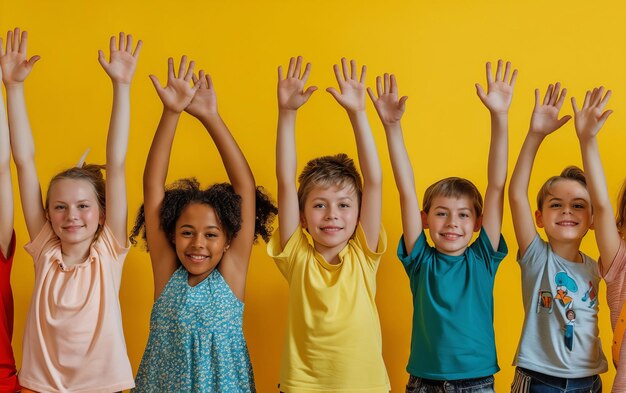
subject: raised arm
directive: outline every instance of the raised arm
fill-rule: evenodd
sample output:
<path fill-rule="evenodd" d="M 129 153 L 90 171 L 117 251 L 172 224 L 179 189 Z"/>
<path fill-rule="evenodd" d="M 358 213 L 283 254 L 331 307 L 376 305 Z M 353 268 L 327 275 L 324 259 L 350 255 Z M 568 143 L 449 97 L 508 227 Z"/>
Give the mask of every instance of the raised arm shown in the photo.
<path fill-rule="evenodd" d="M 585 174 L 593 208 L 594 226 L 596 240 L 600 254 L 603 271 L 608 272 L 611 264 L 619 249 L 621 238 L 615 223 L 613 210 L 607 189 L 606 179 L 601 160 L 598 146 L 597 135 L 612 111 L 604 109 L 611 95 L 610 89 L 604 96 L 604 89 L 601 87 L 593 89 L 593 93 L 587 90 L 582 108 L 578 109 L 576 101 L 572 96 L 572 102 L 576 132 L 579 139 Z"/>
<path fill-rule="evenodd" d="M 163 104 L 163 112 L 149 152 L 143 178 L 145 226 L 146 236 L 152 264 L 154 280 L 155 300 L 158 298 L 171 276 L 178 267 L 178 261 L 175 251 L 160 224 L 160 213 L 165 191 L 165 183 L 167 176 L 171 150 L 178 121 L 182 112 L 190 103 L 199 85 L 197 83 L 193 88 L 190 84 L 193 73 L 194 65 L 193 60 L 187 68 L 187 58 L 183 55 L 177 74 L 175 74 L 173 58 L 168 58 L 168 78 L 166 86 L 162 87 L 156 75 L 149 75 Z"/>
<path fill-rule="evenodd" d="M 34 56 L 27 60 L 27 44 L 28 38 L 26 30 L 20 34 L 20 30 L 16 29 L 7 33 L 6 49 L 0 58 L 0 65 L 2 69 L 2 76 L 7 95 L 8 116 L 12 151 L 17 170 L 22 208 L 30 238 L 32 239 L 39 233 L 46 221 L 46 216 L 42 200 L 41 191 L 35 163 L 33 138 L 25 103 L 24 82 L 31 71 L 39 56 Z"/>
<path fill-rule="evenodd" d="M 399 193 L 403 232 L 403 237 L 407 253 L 410 254 L 417 239 L 422 231 L 422 224 L 420 210 L 415 189 L 414 173 L 404 141 L 401 123 L 401 119 L 405 110 L 405 103 L 408 97 L 404 96 L 398 99 L 398 89 L 395 76 L 386 73 L 382 79 L 379 75 L 376 80 L 377 97 L 370 87 L 367 90 L 370 97 L 382 122 L 385 131 L 392 168 L 397 189 Z"/>
<path fill-rule="evenodd" d="M 215 144 L 234 190 L 241 198 L 241 214 L 242 222 L 240 231 L 232 241 L 228 250 L 224 255 L 218 267 L 224 277 L 237 297 L 242 300 L 244 299 L 246 279 L 251 250 L 254 242 L 256 209 L 256 189 L 254 177 L 246 159 L 218 112 L 216 93 L 210 76 L 200 71 L 198 79 L 194 78 L 194 83 L 200 85 L 189 105 L 185 110 L 200 121 L 204 125 Z"/>
<path fill-rule="evenodd" d="M 10 140 L 8 123 L 3 96 L 0 89 L 0 251 L 5 257 L 9 254 L 13 231 L 14 209 L 12 185 L 10 165 Z M 4 55 L 4 50 L 2 40 L 0 37 L 0 57 Z M 2 73 L 0 68 L 0 78 Z"/>
<path fill-rule="evenodd" d="M 539 88 L 535 90 L 535 104 L 528 133 L 521 149 L 511 180 L 509 188 L 509 198 L 514 229 L 519 248 L 520 257 L 524 255 L 526 250 L 537 233 L 528 196 L 528 190 L 531 172 L 536 155 L 540 145 L 545 137 L 559 128 L 572 118 L 567 115 L 558 120 L 558 116 L 566 95 L 566 89 L 561 90 L 561 86 L 558 82 L 555 86 L 549 85 L 542 104 L 540 100 Z"/>
<path fill-rule="evenodd" d="M 339 91 L 332 87 L 327 90 L 347 112 L 355 134 L 359 164 L 363 178 L 363 188 L 359 219 L 367 240 L 368 245 L 371 250 L 376 250 L 381 227 L 382 193 L 382 171 L 378 154 L 365 109 L 365 88 L 366 67 L 362 65 L 360 78 L 355 60 L 351 60 L 349 67 L 346 58 L 341 58 L 341 69 L 335 64 L 333 68 L 339 87 Z"/>
<path fill-rule="evenodd" d="M 137 44 L 133 53 L 133 40 L 131 35 L 126 35 L 122 31 L 119 35 L 119 41 L 117 46 L 115 36 L 110 38 L 110 58 L 108 62 L 102 50 L 99 50 L 99 62 L 113 83 L 113 103 L 107 140 L 106 157 L 106 223 L 111 229 L 113 234 L 120 244 L 127 244 L 127 209 L 125 165 L 130 123 L 130 89 L 133 76 L 136 68 L 137 60 L 142 44 L 141 39 Z"/>
<path fill-rule="evenodd" d="M 503 62 L 499 59 L 495 77 L 492 75 L 491 63 L 487 62 L 486 69 L 488 88 L 486 93 L 480 84 L 476 84 L 477 92 L 480 99 L 490 112 L 491 120 L 491 137 L 488 161 L 488 182 L 485 195 L 482 224 L 494 249 L 498 249 L 502 223 L 505 186 L 508 169 L 508 113 L 511 103 L 518 70 L 511 71 L 511 63 L 507 62 L 503 71 Z"/>
<path fill-rule="evenodd" d="M 278 85 L 277 89 L 279 114 L 278 119 L 276 149 L 276 172 L 278 187 L 278 206 L 279 212 L 278 217 L 281 248 L 285 246 L 300 223 L 300 210 L 298 200 L 296 182 L 296 164 L 295 127 L 297 110 L 306 103 L 317 87 L 311 86 L 304 90 L 312 66 L 308 62 L 302 71 L 302 57 L 298 55 L 298 59 L 291 58 L 285 76 L 281 65 L 278 69 Z"/>

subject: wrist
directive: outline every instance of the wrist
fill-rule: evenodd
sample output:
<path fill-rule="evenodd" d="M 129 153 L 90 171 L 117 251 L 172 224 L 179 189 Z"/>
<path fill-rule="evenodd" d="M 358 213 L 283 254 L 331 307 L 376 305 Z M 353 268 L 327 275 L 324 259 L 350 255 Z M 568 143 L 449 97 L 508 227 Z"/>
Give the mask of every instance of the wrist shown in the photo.
<path fill-rule="evenodd" d="M 130 89 L 131 85 L 131 81 L 124 82 L 115 80 L 112 79 L 112 84 L 115 90 L 116 89 Z"/>
<path fill-rule="evenodd" d="M 13 81 L 3 81 L 4 84 L 7 91 L 10 90 L 19 89 L 23 89 L 24 83 L 24 81 L 17 82 Z"/>
<path fill-rule="evenodd" d="M 168 116 L 172 117 L 173 116 L 179 117 L 181 115 L 182 111 L 179 111 L 172 108 L 170 108 L 164 105 L 162 115 L 163 117 Z"/>
<path fill-rule="evenodd" d="M 217 112 L 213 112 L 201 113 L 194 116 L 204 124 L 211 124 L 221 119 L 221 118 L 218 112 L 216 111 Z"/>

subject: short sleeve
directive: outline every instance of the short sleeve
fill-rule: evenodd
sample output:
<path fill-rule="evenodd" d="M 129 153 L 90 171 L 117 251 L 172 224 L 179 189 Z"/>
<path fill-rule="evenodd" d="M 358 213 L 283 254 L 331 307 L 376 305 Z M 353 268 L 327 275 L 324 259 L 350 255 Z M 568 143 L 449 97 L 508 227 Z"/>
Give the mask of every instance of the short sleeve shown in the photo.
<path fill-rule="evenodd" d="M 403 264 L 407 273 L 411 274 L 415 270 L 419 267 L 419 265 L 423 258 L 422 257 L 424 251 L 429 247 L 426 240 L 426 236 L 423 230 L 418 237 L 411 252 L 411 254 L 407 254 L 407 251 L 404 240 L 404 234 L 400 238 L 397 250 L 397 255 L 400 260 Z"/>
<path fill-rule="evenodd" d="M 607 272 L 603 272 L 603 266 L 600 260 L 598 262 L 600 272 L 603 277 L 607 283 L 615 280 L 618 276 L 623 277 L 626 270 L 626 244 L 623 239 L 620 242 L 619 248 Z"/>
<path fill-rule="evenodd" d="M 546 263 L 548 256 L 547 247 L 550 247 L 537 233 L 534 238 L 529 245 L 524 255 L 520 258 L 519 252 L 518 250 L 517 258 L 519 265 L 528 265 L 537 262 Z"/>
<path fill-rule="evenodd" d="M 31 255 L 35 264 L 43 260 L 42 255 L 56 246 L 60 247 L 60 241 L 54 232 L 48 220 L 46 221 L 39 233 L 28 243 L 24 247 L 27 252 Z"/>
<path fill-rule="evenodd" d="M 10 243 L 7 251 L 8 251 L 7 255 L 4 255 L 0 249 L 0 263 L 6 263 L 12 261 L 15 251 L 16 239 L 15 232 L 13 231 Z"/>
<path fill-rule="evenodd" d="M 110 255 L 114 261 L 118 262 L 123 264 L 128 253 L 130 248 L 128 244 L 124 245 L 119 244 L 118 240 L 113 234 L 109 226 L 105 224 L 95 244 L 94 248 L 102 255 Z"/>
<path fill-rule="evenodd" d="M 491 264 L 496 266 L 505 258 L 508 253 L 508 247 L 502 235 L 500 237 L 498 244 L 498 249 L 494 250 L 490 240 L 484 228 L 482 228 L 477 239 L 471 246 L 472 251 L 477 254 L 477 259 L 487 261 Z M 493 271 L 495 274 L 495 269 Z"/>
<path fill-rule="evenodd" d="M 387 241 L 386 232 L 382 225 L 379 233 L 376 250 L 371 250 L 368 246 L 365 233 L 360 223 L 357 226 L 353 239 L 354 245 L 363 252 L 367 262 L 374 270 L 376 270 L 387 247 Z"/>
<path fill-rule="evenodd" d="M 304 258 L 302 251 L 307 249 L 305 247 L 308 243 L 307 239 L 302 228 L 299 224 L 287 242 L 284 248 L 281 249 L 280 240 L 280 234 L 279 229 L 275 231 L 267 245 L 267 251 L 269 256 L 273 258 L 278 268 L 289 282 L 294 261 L 299 258 Z"/>

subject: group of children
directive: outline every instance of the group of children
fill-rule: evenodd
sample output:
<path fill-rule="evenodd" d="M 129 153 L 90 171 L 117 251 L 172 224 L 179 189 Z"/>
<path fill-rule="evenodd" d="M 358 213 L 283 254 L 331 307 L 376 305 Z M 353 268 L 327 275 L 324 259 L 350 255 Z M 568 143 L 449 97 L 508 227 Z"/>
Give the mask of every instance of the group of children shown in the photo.
<path fill-rule="evenodd" d="M 286 70 L 278 69 L 278 119 L 276 163 L 278 209 L 255 181 L 246 159 L 219 114 L 212 79 L 183 56 L 177 69 L 170 57 L 166 85 L 151 77 L 164 109 L 147 158 L 143 180 L 144 200 L 131 233 L 131 243 L 139 236 L 144 239 L 151 258 L 155 290 L 148 342 L 135 380 L 127 357 L 118 296 L 123 265 L 128 249 L 125 161 L 129 135 L 130 87 L 141 47 L 129 34 L 111 38 L 109 59 L 100 51 L 98 60 L 113 83 L 113 106 L 106 148 L 106 166 L 81 163 L 53 177 L 43 200 L 34 162 L 34 145 L 24 98 L 24 82 L 39 57 L 27 58 L 27 33 L 14 29 L 0 45 L 0 64 L 8 105 L 0 114 L 0 390 L 31 392 L 113 392 L 133 388 L 139 392 L 254 392 L 254 376 L 242 329 L 243 300 L 251 250 L 258 235 L 268 242 L 268 252 L 289 284 L 289 307 L 278 390 L 287 393 L 336 392 L 387 392 L 391 389 L 382 354 L 382 338 L 376 302 L 376 273 L 388 242 L 382 225 L 382 170 L 366 113 L 367 91 L 384 127 L 395 181 L 400 197 L 403 234 L 396 252 L 408 275 L 414 303 L 413 326 L 406 392 L 494 392 L 493 374 L 498 371 L 493 324 L 493 287 L 496 271 L 509 250 L 501 234 L 508 155 L 508 118 L 517 72 L 499 60 L 495 74 L 487 63 L 487 88 L 477 85 L 477 94 L 491 114 L 491 140 L 488 161 L 488 183 L 484 199 L 472 182 L 452 176 L 427 187 L 420 210 L 401 124 L 407 97 L 399 97 L 395 76 L 386 74 L 376 79 L 376 91 L 365 87 L 366 68 L 344 60 L 333 68 L 339 88 L 326 89 L 346 112 L 354 130 L 361 175 L 346 154 L 319 157 L 308 162 L 297 180 L 295 129 L 297 113 L 317 88 L 305 88 L 312 66 L 292 57 Z M 626 199 L 623 190 L 616 224 L 598 149 L 597 134 L 612 111 L 603 111 L 611 94 L 600 88 L 587 93 L 581 108 L 572 100 L 585 173 L 573 166 L 547 181 L 539 192 L 535 217 L 537 226 L 546 230 L 547 242 L 538 235 L 527 193 L 535 155 L 543 139 L 571 119 L 558 117 L 567 92 L 558 84 L 550 85 L 542 101 L 537 89 L 530 127 L 511 179 L 509 196 L 522 273 L 525 320 L 515 362 L 517 367 L 511 392 L 601 392 L 600 374 L 609 369 L 600 345 L 597 320 L 599 279 L 605 277 L 612 323 L 617 332 L 613 358 L 618 370 L 612 391 L 626 392 L 626 362 L 620 362 L 624 319 L 626 248 L 621 232 L 626 228 Z M 176 127 L 183 111 L 198 119 L 208 132 L 221 156 L 230 184 L 215 184 L 203 190 L 193 177 L 165 186 Z M 15 244 L 10 160 L 11 152 L 17 169 L 21 201 L 30 241 L 25 247 L 35 263 L 35 286 L 24 333 L 23 359 L 18 383 L 11 345 L 13 307 L 9 279 Z M 579 244 L 592 225 L 596 231 L 601 263 L 581 253 Z M 278 213 L 278 228 L 272 236 L 271 222 Z M 432 246 L 423 231 L 428 228 Z"/>

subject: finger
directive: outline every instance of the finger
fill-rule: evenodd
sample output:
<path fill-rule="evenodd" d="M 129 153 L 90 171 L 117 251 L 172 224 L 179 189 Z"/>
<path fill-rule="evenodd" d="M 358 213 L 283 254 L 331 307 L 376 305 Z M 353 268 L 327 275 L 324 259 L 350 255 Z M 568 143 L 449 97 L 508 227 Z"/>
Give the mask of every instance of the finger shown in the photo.
<path fill-rule="evenodd" d="M 404 111 L 406 105 L 405 104 L 408 99 L 408 96 L 402 96 L 399 100 L 400 109 Z"/>
<path fill-rule="evenodd" d="M 396 78 L 394 74 L 391 74 L 390 77 L 390 93 L 395 94 L 399 93 L 398 92 L 398 90 Z"/>
<path fill-rule="evenodd" d="M 19 50 L 19 46 L 20 30 L 19 28 L 15 28 L 13 34 L 13 50 L 15 51 Z"/>
<path fill-rule="evenodd" d="M 172 57 L 169 57 L 168 60 L 168 80 L 170 80 L 175 79 L 174 68 L 174 61 Z"/>
<path fill-rule="evenodd" d="M 571 115 L 567 115 L 558 120 L 558 128 L 562 127 L 565 124 L 572 118 Z"/>
<path fill-rule="evenodd" d="M 548 88 L 547 88 L 545 96 L 544 95 L 543 105 L 547 105 L 550 101 L 554 86 L 551 84 L 549 84 Z"/>
<path fill-rule="evenodd" d="M 351 79 L 356 80 L 357 78 L 357 65 L 355 60 L 353 58 L 350 62 L 351 78 Z"/>
<path fill-rule="evenodd" d="M 335 88 L 331 87 L 327 88 L 326 91 L 332 95 L 339 103 L 340 101 L 341 94 Z"/>
<path fill-rule="evenodd" d="M 133 43 L 133 39 L 131 34 L 128 34 L 126 37 L 126 46 L 125 48 L 126 52 L 131 53 L 132 53 Z"/>
<path fill-rule="evenodd" d="M 110 52 L 114 52 L 116 49 L 116 37 L 111 35 L 109 45 Z"/>
<path fill-rule="evenodd" d="M 191 77 L 193 74 L 195 66 L 195 61 L 191 60 L 193 61 L 190 61 L 189 66 L 184 77 L 184 80 L 189 82 L 191 79 Z"/>
<path fill-rule="evenodd" d="M 540 97 L 540 91 L 537 87 L 535 90 L 535 104 L 534 108 L 537 109 L 540 105 L 541 100 Z"/>
<path fill-rule="evenodd" d="M 518 71 L 519 70 L 515 69 L 512 74 L 510 82 L 510 86 L 514 88 L 516 81 L 518 73 Z"/>
<path fill-rule="evenodd" d="M 373 104 L 375 105 L 377 100 L 375 95 L 373 91 L 370 87 L 366 87 L 368 88 L 366 90 Z"/>
<path fill-rule="evenodd" d="M 126 49 L 126 39 L 124 31 L 119 33 L 119 38 L 118 49 L 121 51 L 125 51 Z"/>
<path fill-rule="evenodd" d="M 310 86 L 305 90 L 303 94 L 306 100 L 308 100 L 313 93 L 317 90 L 317 87 L 315 86 Z"/>
<path fill-rule="evenodd" d="M 133 53 L 132 52 L 133 57 L 137 58 L 138 57 L 141 50 L 143 44 L 142 40 L 138 40 L 137 44 Z"/>
<path fill-rule="evenodd" d="M 278 69 L 278 79 L 279 81 L 283 80 L 283 73 L 282 66 L 279 66 Z"/>
<path fill-rule="evenodd" d="M 489 84 L 493 82 L 492 67 L 490 62 L 487 62 L 486 65 L 486 75 L 488 83 Z"/>
<path fill-rule="evenodd" d="M 554 87 L 553 93 L 552 93 L 550 98 L 549 105 L 553 106 L 555 105 L 559 95 L 561 86 L 560 82 L 557 82 Z"/>
<path fill-rule="evenodd" d="M 27 31 L 23 31 L 21 34 L 21 38 L 19 46 L 19 53 L 25 54 L 27 51 L 28 34 Z"/>
<path fill-rule="evenodd" d="M 0 38 L 0 56 L 4 56 L 5 53 L 3 40 L 4 39 Z"/>
<path fill-rule="evenodd" d="M 296 62 L 294 73 L 294 77 L 300 79 L 301 70 L 302 62 L 302 56 L 298 56 Z"/>
<path fill-rule="evenodd" d="M 342 68 L 343 76 L 343 80 L 348 80 L 348 69 L 347 60 L 345 57 L 341 59 Z"/>
<path fill-rule="evenodd" d="M 194 87 L 197 84 L 200 79 L 198 79 L 198 76 L 197 78 L 195 74 L 193 75 L 192 76 L 192 80 Z"/>
<path fill-rule="evenodd" d="M 151 80 L 157 92 L 160 92 L 162 90 L 162 86 L 157 76 L 151 74 L 149 77 Z"/>
<path fill-rule="evenodd" d="M 335 74 L 336 79 L 340 87 L 342 85 L 343 81 L 339 67 L 339 65 L 335 64 L 333 66 L 333 70 Z"/>
<path fill-rule="evenodd" d="M 289 78 L 293 77 L 295 65 L 295 58 L 293 57 L 291 57 L 289 62 L 287 74 L 287 78 Z"/>
<path fill-rule="evenodd" d="M 367 69 L 367 68 L 364 64 L 361 69 L 361 75 L 359 81 L 360 83 L 364 83 L 366 79 Z"/>
<path fill-rule="evenodd" d="M 101 66 L 106 69 L 108 65 L 108 63 L 105 58 L 104 52 L 102 50 L 98 50 L 98 60 Z"/>
<path fill-rule="evenodd" d="M 41 57 L 38 55 L 34 55 L 36 56 L 33 56 L 27 61 L 29 66 L 30 67 L 32 68 L 36 62 L 40 60 Z"/>
<path fill-rule="evenodd" d="M 6 49 L 7 53 L 12 51 L 13 45 L 13 31 L 11 30 L 10 29 L 7 33 L 7 38 Z"/>
<path fill-rule="evenodd" d="M 573 111 L 576 113 L 580 112 L 579 111 L 575 97 L 572 97 L 571 100 Z"/>
<path fill-rule="evenodd" d="M 496 81 L 502 81 L 502 74 L 503 62 L 501 59 L 499 60 L 498 61 L 496 75 Z"/>
<path fill-rule="evenodd" d="M 480 84 L 476 83 L 475 85 L 477 94 L 479 98 L 480 98 L 482 102 L 485 102 L 486 98 L 486 94 L 483 88 Z"/>
<path fill-rule="evenodd" d="M 591 94 L 590 90 L 589 92 L 588 90 L 585 95 L 585 97 L 583 105 L 583 109 L 588 107 L 589 105 Z"/>
<path fill-rule="evenodd" d="M 599 103 L 604 93 L 604 87 L 602 86 L 597 89 L 594 89 L 594 94 L 593 94 L 590 102 L 591 106 L 597 106 Z"/>
<path fill-rule="evenodd" d="M 505 83 L 509 80 L 511 68 L 511 62 L 509 61 L 506 62 L 505 70 L 503 78 L 503 80 Z"/>
<path fill-rule="evenodd" d="M 200 88 L 205 88 L 208 86 L 208 82 L 206 78 L 206 74 L 205 74 L 204 70 L 200 70 L 197 79 L 200 84 Z M 196 75 L 192 75 L 192 79 L 194 76 Z M 195 86 L 195 81 L 194 84 Z"/>
<path fill-rule="evenodd" d="M 602 111 L 608 102 L 612 94 L 612 90 L 608 90 L 605 95 L 602 99 L 599 105 L 599 109 Z"/>
<path fill-rule="evenodd" d="M 213 84 L 211 76 L 208 74 L 205 76 L 207 88 L 210 89 L 214 89 L 214 84 Z"/>
<path fill-rule="evenodd" d="M 389 93 L 390 91 L 390 82 L 389 75 L 390 74 L 386 73 L 384 75 L 384 83 L 383 90 L 384 88 L 384 93 Z"/>
<path fill-rule="evenodd" d="M 187 66 L 187 56 L 185 55 L 183 55 L 180 62 L 178 72 L 176 77 L 178 78 L 182 78 L 184 77 Z"/>
<path fill-rule="evenodd" d="M 311 63 L 307 63 L 305 67 L 303 75 L 301 80 L 302 80 L 305 85 L 308 80 L 310 74 L 311 68 Z"/>
<path fill-rule="evenodd" d="M 382 79 L 381 76 L 377 76 L 376 79 L 376 85 L 378 96 L 379 97 L 380 97 L 384 94 L 383 85 Z"/>
<path fill-rule="evenodd" d="M 567 93 L 567 89 L 565 88 L 564 87 L 561 91 L 560 95 L 557 102 L 556 103 L 556 108 L 560 110 L 563 104 Z"/>
<path fill-rule="evenodd" d="M 598 121 L 600 127 L 602 127 L 607 119 L 613 112 L 613 110 L 608 110 L 602 114 Z"/>

